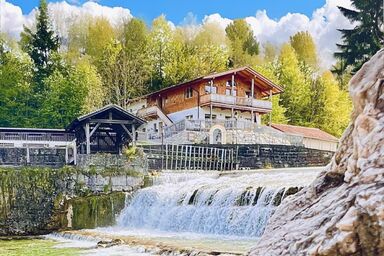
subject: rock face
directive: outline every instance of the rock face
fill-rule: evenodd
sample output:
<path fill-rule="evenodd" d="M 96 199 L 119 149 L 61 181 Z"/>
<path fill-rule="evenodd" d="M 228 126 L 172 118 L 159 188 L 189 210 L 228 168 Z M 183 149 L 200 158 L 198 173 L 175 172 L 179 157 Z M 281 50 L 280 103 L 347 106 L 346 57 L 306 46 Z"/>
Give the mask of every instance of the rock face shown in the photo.
<path fill-rule="evenodd" d="M 30 167 L 20 169 L 0 168 L 0 236 L 19 235 L 30 235 L 43 234 L 63 228 L 77 229 L 82 228 L 91 228 L 110 225 L 114 223 L 116 214 L 124 208 L 126 196 L 124 192 L 132 192 L 142 187 L 144 176 L 129 170 L 107 169 L 102 170 L 90 169 L 89 170 L 71 167 L 66 167 L 58 169 L 42 168 L 34 168 Z"/>
<path fill-rule="evenodd" d="M 382 49 L 366 63 L 350 82 L 350 92 L 354 106 L 351 123 L 343 135 L 338 150 L 328 166 L 311 185 L 295 195 L 284 200 L 270 220 L 264 233 L 250 253 L 250 255 L 384 255 L 384 49 Z"/>

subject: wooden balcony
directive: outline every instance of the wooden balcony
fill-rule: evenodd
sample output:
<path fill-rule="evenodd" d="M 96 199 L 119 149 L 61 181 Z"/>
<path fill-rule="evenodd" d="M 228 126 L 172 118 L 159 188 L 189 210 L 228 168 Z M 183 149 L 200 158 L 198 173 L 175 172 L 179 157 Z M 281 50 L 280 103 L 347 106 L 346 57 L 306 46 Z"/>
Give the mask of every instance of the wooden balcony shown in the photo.
<path fill-rule="evenodd" d="M 151 106 L 149 107 L 143 108 L 138 110 L 137 112 L 137 116 L 144 118 L 149 117 L 156 116 L 158 111 L 158 107 L 156 106 Z"/>
<path fill-rule="evenodd" d="M 226 95 L 214 94 L 207 94 L 202 96 L 201 97 L 200 102 L 201 106 L 210 105 L 225 108 L 230 108 L 250 110 L 258 111 L 263 112 L 270 112 L 272 109 L 272 103 L 271 101 L 255 99 L 251 98 L 231 96 Z"/>

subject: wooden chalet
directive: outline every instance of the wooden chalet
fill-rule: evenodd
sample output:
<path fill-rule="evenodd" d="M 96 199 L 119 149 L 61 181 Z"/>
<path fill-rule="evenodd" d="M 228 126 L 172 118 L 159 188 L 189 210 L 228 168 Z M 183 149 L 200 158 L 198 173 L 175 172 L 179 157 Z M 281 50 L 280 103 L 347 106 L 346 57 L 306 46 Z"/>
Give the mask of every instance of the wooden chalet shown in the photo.
<path fill-rule="evenodd" d="M 147 129 L 155 132 L 160 131 L 165 126 L 170 126 L 183 120 L 231 120 L 246 121 L 257 124 L 261 124 L 261 115 L 271 113 L 272 107 L 271 96 L 283 92 L 282 87 L 278 86 L 256 71 L 249 67 L 242 67 L 223 72 L 210 74 L 205 76 L 199 77 L 193 80 L 162 89 L 131 101 L 128 107 L 128 111 L 148 120 Z"/>

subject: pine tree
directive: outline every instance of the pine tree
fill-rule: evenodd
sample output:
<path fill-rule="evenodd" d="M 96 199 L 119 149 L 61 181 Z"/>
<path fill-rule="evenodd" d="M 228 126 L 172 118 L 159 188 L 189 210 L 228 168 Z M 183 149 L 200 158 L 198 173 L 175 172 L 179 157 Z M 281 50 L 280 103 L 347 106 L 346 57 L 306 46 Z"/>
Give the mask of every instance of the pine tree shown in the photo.
<path fill-rule="evenodd" d="M 353 9 L 349 9 L 342 7 L 338 7 L 342 14 L 349 19 L 353 23 L 357 25 L 352 29 L 338 29 L 342 34 L 343 43 L 337 45 L 341 51 L 335 53 L 335 56 L 345 61 L 346 64 L 353 67 L 353 72 L 357 71 L 360 67 L 384 45 L 384 37 L 383 6 L 383 0 L 351 0 Z"/>
<path fill-rule="evenodd" d="M 58 36 L 54 32 L 51 26 L 48 13 L 48 9 L 46 0 L 40 0 L 39 10 L 36 19 L 37 20 L 36 27 L 36 32 L 32 32 L 32 30 L 24 26 L 24 31 L 21 36 L 22 36 L 22 41 L 24 44 L 24 48 L 30 56 L 33 61 L 35 66 L 34 79 L 37 86 L 36 87 L 37 93 L 42 93 L 44 90 L 43 84 L 43 80 L 53 73 L 55 64 L 54 57 L 54 53 L 58 51 L 60 45 Z"/>

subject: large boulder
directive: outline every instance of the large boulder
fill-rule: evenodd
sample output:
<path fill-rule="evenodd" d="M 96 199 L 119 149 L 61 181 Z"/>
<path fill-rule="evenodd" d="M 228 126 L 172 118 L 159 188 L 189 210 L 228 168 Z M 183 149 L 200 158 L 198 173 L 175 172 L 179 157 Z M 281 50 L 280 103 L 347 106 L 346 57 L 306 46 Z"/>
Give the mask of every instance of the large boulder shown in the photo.
<path fill-rule="evenodd" d="M 284 200 L 270 220 L 263 235 L 249 254 L 254 255 L 384 255 L 384 49 L 382 49 L 356 73 L 350 82 L 350 92 L 354 106 L 351 123 L 344 133 L 338 149 L 330 163 L 327 167 L 312 184 L 295 195 Z"/>

